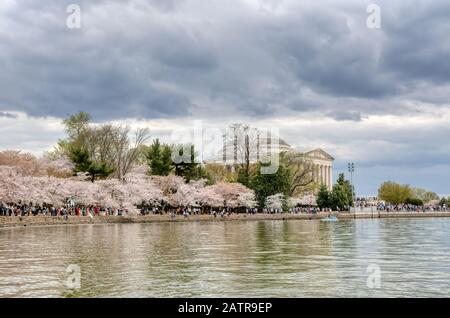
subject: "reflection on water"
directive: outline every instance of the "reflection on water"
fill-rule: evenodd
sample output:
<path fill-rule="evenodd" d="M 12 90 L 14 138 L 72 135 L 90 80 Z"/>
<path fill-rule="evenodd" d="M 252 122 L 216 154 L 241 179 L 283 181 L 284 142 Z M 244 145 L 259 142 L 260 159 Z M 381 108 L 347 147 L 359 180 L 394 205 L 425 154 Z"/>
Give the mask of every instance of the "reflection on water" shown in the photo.
<path fill-rule="evenodd" d="M 96 225 L 10 229 L 0 230 L 0 297 L 107 297 L 111 296 L 140 297 L 335 297 L 428 296 L 435 297 L 450 296 L 450 219 L 430 219 L 355 220 L 334 222 L 306 221 L 263 221 L 200 223 L 134 224 Z M 81 289 L 71 290 L 66 287 L 67 276 L 66 269 L 70 263 L 81 266 Z M 367 267 L 373 263 L 381 268 L 381 289 L 367 288 Z"/>

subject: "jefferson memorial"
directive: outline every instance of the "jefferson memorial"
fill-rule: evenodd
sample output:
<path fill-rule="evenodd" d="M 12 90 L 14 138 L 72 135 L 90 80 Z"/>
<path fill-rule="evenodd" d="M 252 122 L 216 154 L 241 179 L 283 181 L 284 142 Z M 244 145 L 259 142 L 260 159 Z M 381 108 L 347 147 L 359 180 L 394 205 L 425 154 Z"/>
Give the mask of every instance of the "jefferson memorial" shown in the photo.
<path fill-rule="evenodd" d="M 222 150 L 217 153 L 213 158 L 204 161 L 205 164 L 217 164 L 227 166 L 232 170 L 235 164 L 244 163 L 247 157 L 250 163 L 255 163 L 261 160 L 262 154 L 288 152 L 293 153 L 313 164 L 313 178 L 316 183 L 321 184 L 325 184 L 330 191 L 332 189 L 333 181 L 333 162 L 335 159 L 327 152 L 320 148 L 307 151 L 301 151 L 294 148 L 281 138 L 268 136 L 262 137 L 258 134 L 254 139 L 247 136 L 241 140 L 236 136 L 228 138 L 224 134 Z"/>

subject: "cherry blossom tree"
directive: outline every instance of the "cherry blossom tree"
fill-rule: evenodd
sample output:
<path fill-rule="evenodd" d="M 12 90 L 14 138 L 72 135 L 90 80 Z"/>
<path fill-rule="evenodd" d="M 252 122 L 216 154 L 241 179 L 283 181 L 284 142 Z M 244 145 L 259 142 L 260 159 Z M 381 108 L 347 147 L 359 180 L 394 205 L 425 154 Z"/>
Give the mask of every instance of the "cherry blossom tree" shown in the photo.
<path fill-rule="evenodd" d="M 36 205 L 50 204 L 56 207 L 66 206 L 70 202 L 84 206 L 96 205 L 101 207 L 117 209 L 126 209 L 131 213 L 138 213 L 137 206 L 145 204 L 154 206 L 162 204 L 168 204 L 172 207 L 217 207 L 225 206 L 233 208 L 244 207 L 254 207 L 256 203 L 254 192 L 241 184 L 237 183 L 221 183 L 211 186 L 206 186 L 206 180 L 193 181 L 186 183 L 184 179 L 175 175 L 165 176 L 148 176 L 145 169 L 137 167 L 129 172 L 120 180 L 115 178 L 103 180 L 94 183 L 84 180 L 83 175 L 66 178 L 62 178 L 46 175 L 29 175 L 30 171 L 22 167 L 1 165 L 0 170 L 0 202 L 6 203 L 25 204 L 32 203 Z"/>
<path fill-rule="evenodd" d="M 209 186 L 199 190 L 196 195 L 196 199 L 195 199 L 198 205 L 204 210 L 205 207 L 211 207 L 215 208 L 224 206 L 224 201 L 225 201 L 223 196 L 215 191 L 214 187 L 210 186 Z"/>
<path fill-rule="evenodd" d="M 22 174 L 17 168 L 13 167 L 4 166 L 0 166 L 0 201 L 9 203 L 22 201 L 27 194 L 34 194 L 28 190 L 26 186 L 22 181 Z"/>
<path fill-rule="evenodd" d="M 242 207 L 253 208 L 256 204 L 254 192 L 240 183 L 226 183 L 222 182 L 212 186 L 213 191 L 217 194 L 221 195 L 224 199 L 224 206 L 233 208 Z"/>
<path fill-rule="evenodd" d="M 306 195 L 301 198 L 299 202 L 300 205 L 307 206 L 317 206 L 316 197 L 317 196 L 313 195 L 309 194 L 311 195 Z"/>
<path fill-rule="evenodd" d="M 268 197 L 267 196 L 266 203 L 266 207 L 270 209 L 282 209 L 283 207 L 284 194 L 279 193 Z"/>
<path fill-rule="evenodd" d="M 178 189 L 185 185 L 185 182 L 183 178 L 178 176 L 172 175 L 167 176 L 152 176 L 151 179 L 157 188 L 161 191 L 162 195 L 161 199 L 164 201 L 164 205 L 168 204 L 169 206 L 173 207 L 177 207 L 179 203 L 179 196 L 176 195 Z"/>
<path fill-rule="evenodd" d="M 64 178 L 68 177 L 72 175 L 73 166 L 67 158 L 63 157 L 54 159 L 49 156 L 45 156 L 41 158 L 38 158 L 31 154 L 12 150 L 0 151 L 0 166 L 16 167 L 18 171 L 22 172 L 24 175 L 33 176 L 52 176 Z"/>

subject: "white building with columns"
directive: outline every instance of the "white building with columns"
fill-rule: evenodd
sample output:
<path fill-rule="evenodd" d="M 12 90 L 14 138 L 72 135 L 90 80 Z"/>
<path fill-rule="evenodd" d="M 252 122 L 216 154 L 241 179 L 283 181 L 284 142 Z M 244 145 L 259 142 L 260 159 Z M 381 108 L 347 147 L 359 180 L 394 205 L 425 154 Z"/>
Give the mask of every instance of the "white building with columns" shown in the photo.
<path fill-rule="evenodd" d="M 329 190 L 332 190 L 333 182 L 333 164 L 334 158 L 329 154 L 322 149 L 318 148 L 313 150 L 302 153 L 307 158 L 312 162 L 314 166 L 313 173 L 313 177 L 316 183 L 321 184 L 325 184 Z"/>
<path fill-rule="evenodd" d="M 323 149 L 319 148 L 304 152 L 297 150 L 282 139 L 275 136 L 273 137 L 257 138 L 253 143 L 247 142 L 249 151 L 245 152 L 246 147 L 242 147 L 242 143 L 236 142 L 227 142 L 224 137 L 223 149 L 212 158 L 209 160 L 205 160 L 204 164 L 218 164 L 227 166 L 233 169 L 235 164 L 244 162 L 246 152 L 251 163 L 255 163 L 260 160 L 265 150 L 273 153 L 288 152 L 298 153 L 299 157 L 306 159 L 313 164 L 313 178 L 316 184 L 325 184 L 329 190 L 332 190 L 333 182 L 333 164 L 334 158 Z"/>

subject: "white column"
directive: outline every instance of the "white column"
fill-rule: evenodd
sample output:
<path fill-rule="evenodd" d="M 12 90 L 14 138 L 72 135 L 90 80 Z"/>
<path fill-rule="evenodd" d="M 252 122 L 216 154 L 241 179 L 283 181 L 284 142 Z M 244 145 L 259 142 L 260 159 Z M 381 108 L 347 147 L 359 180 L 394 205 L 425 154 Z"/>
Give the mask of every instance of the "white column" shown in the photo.
<path fill-rule="evenodd" d="M 331 164 L 328 168 L 328 173 L 329 183 L 330 189 L 331 191 L 333 186 L 332 175 L 332 167 Z"/>
<path fill-rule="evenodd" d="M 331 165 L 328 167 L 329 171 L 329 180 L 330 188 L 331 190 L 333 186 L 332 171 L 332 167 Z"/>
<path fill-rule="evenodd" d="M 320 184 L 323 184 L 323 165 L 319 165 L 319 180 Z"/>
<path fill-rule="evenodd" d="M 324 165 L 322 165 L 322 183 L 326 185 L 326 170 Z"/>
<path fill-rule="evenodd" d="M 314 182 L 318 183 L 318 180 L 319 168 L 317 164 L 315 164 L 314 167 Z"/>
<path fill-rule="evenodd" d="M 312 178 L 314 182 L 315 180 L 315 166 L 313 163 L 312 168 Z"/>

